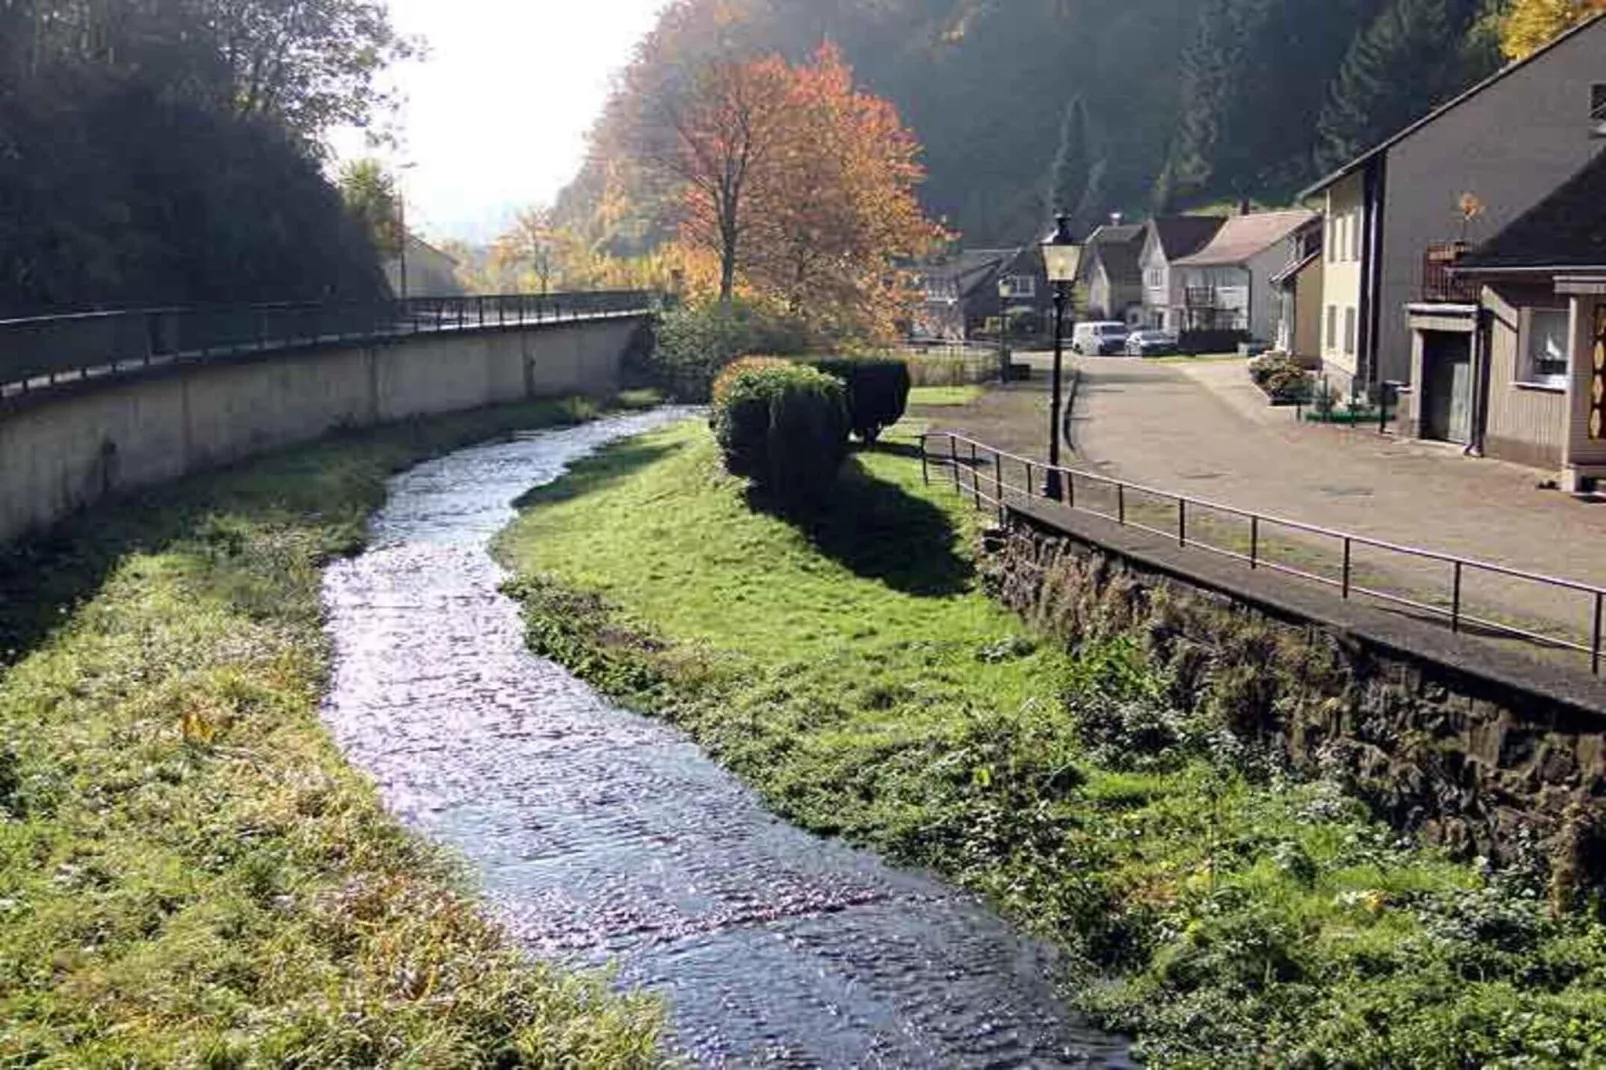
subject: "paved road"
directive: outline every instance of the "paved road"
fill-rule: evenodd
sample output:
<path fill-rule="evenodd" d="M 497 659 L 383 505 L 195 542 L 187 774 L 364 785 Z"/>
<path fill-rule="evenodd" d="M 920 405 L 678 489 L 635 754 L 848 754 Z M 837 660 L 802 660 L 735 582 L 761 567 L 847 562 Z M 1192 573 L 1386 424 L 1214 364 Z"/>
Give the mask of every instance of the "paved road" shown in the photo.
<path fill-rule="evenodd" d="M 1334 529 L 1606 586 L 1606 504 L 1590 504 L 1537 485 L 1551 473 L 1461 455 L 1459 449 L 1380 436 L 1373 430 L 1298 424 L 1291 410 L 1269 408 L 1237 360 L 1164 363 L 1123 358 L 1074 358 L 1081 379 L 1071 427 L 1078 466 L 1149 486 Z M 972 408 L 945 412 L 933 420 L 1029 455 L 1042 456 L 1046 384 L 1041 380 L 1006 392 L 993 392 Z M 1474 609 L 1495 619 L 1532 625 L 1563 624 L 1581 640 L 1591 618 L 1590 599 L 1530 585 L 1469 577 L 1464 592 Z M 1361 577 L 1400 582 L 1420 596 L 1448 594 L 1449 567 L 1410 565 L 1376 551 L 1357 551 L 1356 568 Z M 1331 575 L 1339 555 L 1306 539 L 1289 549 L 1303 566 Z"/>

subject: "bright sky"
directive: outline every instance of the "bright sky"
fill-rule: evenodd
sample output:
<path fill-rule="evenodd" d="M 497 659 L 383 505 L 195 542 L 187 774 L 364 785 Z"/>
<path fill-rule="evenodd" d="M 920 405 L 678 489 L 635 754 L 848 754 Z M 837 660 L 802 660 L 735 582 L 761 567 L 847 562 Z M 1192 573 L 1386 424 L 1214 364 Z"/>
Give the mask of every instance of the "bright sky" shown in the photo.
<path fill-rule="evenodd" d="M 388 0 L 397 30 L 427 39 L 429 58 L 399 67 L 396 79 L 404 100 L 400 121 L 403 145 L 398 152 L 378 154 L 391 166 L 409 161 L 416 166 L 401 172 L 410 227 L 428 236 L 489 241 L 516 208 L 550 200 L 575 175 L 584 157 L 584 137 L 606 100 L 612 76 L 625 65 L 635 44 L 650 30 L 665 0 Z M 359 134 L 347 131 L 336 133 L 335 147 L 342 159 L 368 153 Z"/>

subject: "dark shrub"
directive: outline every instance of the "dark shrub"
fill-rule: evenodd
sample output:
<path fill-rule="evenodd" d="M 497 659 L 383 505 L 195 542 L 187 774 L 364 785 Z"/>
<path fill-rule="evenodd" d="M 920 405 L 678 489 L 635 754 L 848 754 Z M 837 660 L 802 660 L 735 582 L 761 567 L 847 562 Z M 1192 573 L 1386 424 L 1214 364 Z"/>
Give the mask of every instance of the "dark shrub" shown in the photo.
<path fill-rule="evenodd" d="M 845 387 L 851 432 L 867 444 L 874 444 L 882 430 L 898 422 L 905 413 L 912 382 L 908 365 L 903 360 L 887 357 L 837 358 L 815 358 L 808 362 L 817 369 L 842 381 Z"/>
<path fill-rule="evenodd" d="M 1178 347 L 1183 354 L 1194 355 L 1236 352 L 1239 345 L 1252 340 L 1248 331 L 1229 329 L 1189 329 L 1181 332 L 1178 341 Z"/>
<path fill-rule="evenodd" d="M 810 367 L 760 358 L 736 362 L 715 383 L 713 426 L 728 472 L 750 479 L 754 485 L 787 501 L 806 504 L 818 501 L 835 478 L 847 452 L 848 425 L 845 389 L 838 380 Z"/>

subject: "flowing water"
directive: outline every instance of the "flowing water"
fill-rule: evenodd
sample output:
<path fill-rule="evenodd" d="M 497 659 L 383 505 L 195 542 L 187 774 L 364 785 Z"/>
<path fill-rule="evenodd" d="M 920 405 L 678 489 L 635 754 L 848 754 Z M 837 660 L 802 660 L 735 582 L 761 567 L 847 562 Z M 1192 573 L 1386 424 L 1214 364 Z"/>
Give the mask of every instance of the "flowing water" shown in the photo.
<path fill-rule="evenodd" d="M 655 991 L 668 1001 L 672 1047 L 701 1065 L 961 1067 L 1128 1066 L 1123 1041 L 1094 1031 L 1064 1010 L 1053 986 L 1056 964 L 1050 949 L 1019 936 L 973 899 L 922 874 L 891 868 L 872 855 L 808 834 L 773 817 L 752 794 L 674 729 L 614 707 L 561 667 L 533 657 L 524 646 L 519 610 L 497 590 L 504 573 L 487 554 L 488 540 L 514 516 L 509 502 L 599 446 L 685 416 L 665 411 L 614 418 L 461 451 L 396 477 L 367 553 L 329 569 L 324 591 L 338 664 L 324 716 L 351 759 L 375 778 L 389 807 L 405 821 L 467 856 L 501 917 L 533 953 L 575 966 L 617 965 L 619 984 Z"/>

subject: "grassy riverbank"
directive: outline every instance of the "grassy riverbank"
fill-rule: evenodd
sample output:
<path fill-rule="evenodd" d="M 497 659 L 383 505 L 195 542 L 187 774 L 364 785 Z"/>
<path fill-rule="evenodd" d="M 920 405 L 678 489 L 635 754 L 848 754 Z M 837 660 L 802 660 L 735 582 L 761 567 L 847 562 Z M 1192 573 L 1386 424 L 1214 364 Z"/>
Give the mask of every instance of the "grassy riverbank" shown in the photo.
<path fill-rule="evenodd" d="M 856 458 L 827 511 L 803 523 L 751 510 L 740 484 L 721 473 L 706 429 L 690 424 L 616 446 L 530 498 L 528 511 L 499 542 L 528 611 L 531 644 L 631 705 L 678 722 L 792 820 L 936 869 L 986 896 L 1014 919 L 1072 949 L 1085 966 L 1072 998 L 1110 1025 L 1136 1030 L 1156 1066 L 1580 1066 L 1606 1063 L 1606 927 L 1578 918 L 1550 919 L 1539 890 L 1514 879 L 1496 879 L 1401 841 L 1330 785 L 1295 781 L 1205 715 L 1169 711 L 1134 644 L 1067 653 L 1041 641 L 976 590 L 969 547 L 971 505 L 942 487 L 925 488 L 907 440 Z"/>
<path fill-rule="evenodd" d="M 0 1066 L 258 1066 L 651 1066 L 659 1008 L 529 963 L 481 914 L 449 862 L 383 813 L 372 786 L 345 764 L 317 717 L 329 657 L 318 604 L 321 564 L 361 548 L 367 516 L 383 501 L 385 476 L 420 459 L 516 428 L 575 422 L 594 411 L 582 401 L 492 410 L 345 437 L 96 510 L 51 537 L 0 553 L 0 1031 Z"/>

